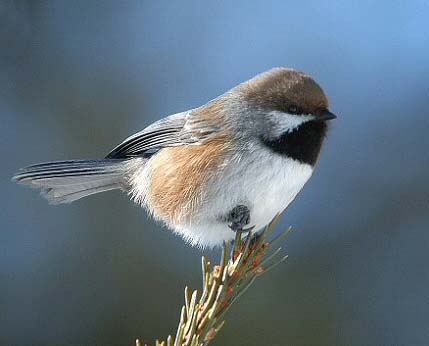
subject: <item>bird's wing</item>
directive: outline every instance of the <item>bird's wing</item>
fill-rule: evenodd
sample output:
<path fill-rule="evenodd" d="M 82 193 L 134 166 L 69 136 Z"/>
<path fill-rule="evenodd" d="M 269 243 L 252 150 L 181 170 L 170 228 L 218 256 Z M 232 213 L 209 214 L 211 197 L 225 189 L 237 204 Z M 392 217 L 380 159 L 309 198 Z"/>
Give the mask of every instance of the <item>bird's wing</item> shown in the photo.
<path fill-rule="evenodd" d="M 193 110 L 185 112 L 175 114 L 160 120 L 154 123 L 143 130 L 129 137 L 111 151 L 106 157 L 110 159 L 128 158 L 145 155 L 149 155 L 160 148 L 172 146 L 176 146 L 188 144 L 199 144 L 219 130 L 213 124 L 209 124 L 203 120 L 193 115 Z"/>

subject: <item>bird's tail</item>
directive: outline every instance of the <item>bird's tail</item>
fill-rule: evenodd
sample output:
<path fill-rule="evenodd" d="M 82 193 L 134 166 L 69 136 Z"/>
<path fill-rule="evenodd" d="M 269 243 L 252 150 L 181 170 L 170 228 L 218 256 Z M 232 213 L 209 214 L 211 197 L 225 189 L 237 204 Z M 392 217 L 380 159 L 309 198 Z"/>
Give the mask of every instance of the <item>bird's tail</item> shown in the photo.
<path fill-rule="evenodd" d="M 22 169 L 11 179 L 14 181 L 32 187 L 41 189 L 41 195 L 47 199 L 51 204 L 70 203 L 81 198 L 97 193 L 115 189 L 120 189 L 124 187 L 124 179 L 126 171 L 126 166 L 124 160 L 104 159 L 99 160 L 76 160 L 49 162 L 33 165 Z"/>

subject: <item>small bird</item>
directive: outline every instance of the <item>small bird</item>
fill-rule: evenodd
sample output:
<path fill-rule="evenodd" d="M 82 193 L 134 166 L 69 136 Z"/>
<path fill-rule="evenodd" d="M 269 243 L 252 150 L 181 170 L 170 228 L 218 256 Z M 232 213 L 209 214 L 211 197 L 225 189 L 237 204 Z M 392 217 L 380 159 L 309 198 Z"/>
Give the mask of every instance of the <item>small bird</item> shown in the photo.
<path fill-rule="evenodd" d="M 244 232 L 252 228 L 260 230 L 291 203 L 311 176 L 327 131 L 327 121 L 337 117 L 329 111 L 329 102 L 322 88 L 309 76 L 293 69 L 281 67 L 272 69 L 242 83 L 220 96 L 200 107 L 172 115 L 158 121 L 126 139 L 112 150 L 104 159 L 59 161 L 36 164 L 20 170 L 12 179 L 17 182 L 41 189 L 41 193 L 51 204 L 68 203 L 96 193 L 117 189 L 124 191 L 137 203 L 145 208 L 155 219 L 160 220 L 194 246 L 213 247 L 235 238 L 235 232 Z"/>

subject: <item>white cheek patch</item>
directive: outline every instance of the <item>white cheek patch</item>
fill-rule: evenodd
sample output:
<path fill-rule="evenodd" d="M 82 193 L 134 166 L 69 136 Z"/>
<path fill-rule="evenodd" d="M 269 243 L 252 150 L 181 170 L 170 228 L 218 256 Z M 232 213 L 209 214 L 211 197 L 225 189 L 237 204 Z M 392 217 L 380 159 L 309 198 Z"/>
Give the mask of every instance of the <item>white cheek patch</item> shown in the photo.
<path fill-rule="evenodd" d="M 272 111 L 267 114 L 269 120 L 273 125 L 271 132 L 271 136 L 279 136 L 286 132 L 291 132 L 295 130 L 299 126 L 304 123 L 315 119 L 315 116 L 311 115 L 296 115 L 278 111 Z"/>

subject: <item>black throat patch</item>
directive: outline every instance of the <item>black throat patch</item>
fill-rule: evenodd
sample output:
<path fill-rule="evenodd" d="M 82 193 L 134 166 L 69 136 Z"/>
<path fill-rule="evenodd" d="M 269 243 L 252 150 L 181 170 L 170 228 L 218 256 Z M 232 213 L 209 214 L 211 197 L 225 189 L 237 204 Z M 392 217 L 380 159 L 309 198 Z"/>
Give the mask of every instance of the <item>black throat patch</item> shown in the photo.
<path fill-rule="evenodd" d="M 326 135 L 327 125 L 324 121 L 309 121 L 301 125 L 293 131 L 289 133 L 285 133 L 275 140 L 263 138 L 261 138 L 262 142 L 275 153 L 286 156 L 304 163 L 314 166 L 317 160 L 324 139 Z"/>

